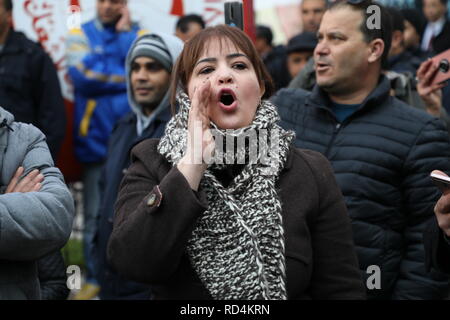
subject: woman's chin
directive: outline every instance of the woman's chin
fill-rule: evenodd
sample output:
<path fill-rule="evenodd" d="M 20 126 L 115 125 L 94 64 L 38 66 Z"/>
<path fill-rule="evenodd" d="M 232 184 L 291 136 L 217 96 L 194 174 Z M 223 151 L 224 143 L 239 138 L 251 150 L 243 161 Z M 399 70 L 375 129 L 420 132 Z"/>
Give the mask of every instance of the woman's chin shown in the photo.
<path fill-rule="evenodd" d="M 247 126 L 242 123 L 243 122 L 231 121 L 226 121 L 220 120 L 216 122 L 214 122 L 218 128 L 225 130 L 230 129 L 237 129 Z"/>

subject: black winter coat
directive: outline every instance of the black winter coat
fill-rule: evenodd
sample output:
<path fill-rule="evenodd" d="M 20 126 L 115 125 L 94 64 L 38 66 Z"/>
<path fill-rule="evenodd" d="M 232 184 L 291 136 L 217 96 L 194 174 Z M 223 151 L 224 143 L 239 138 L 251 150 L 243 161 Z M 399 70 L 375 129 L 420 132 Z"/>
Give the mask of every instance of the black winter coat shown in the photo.
<path fill-rule="evenodd" d="M 12 113 L 18 122 L 30 123 L 39 128 L 46 136 L 47 142 L 53 158 L 56 159 L 58 153 L 66 131 L 66 116 L 64 102 L 56 70 L 52 61 L 45 51 L 36 43 L 26 38 L 24 34 L 10 30 L 4 47 L 0 54 L 0 106 Z"/>
<path fill-rule="evenodd" d="M 135 282 L 129 280 L 115 272 L 106 259 L 106 248 L 113 227 L 114 205 L 116 201 L 120 183 L 130 163 L 130 151 L 133 145 L 144 139 L 151 138 L 158 138 L 163 135 L 165 127 L 171 116 L 168 105 L 167 109 L 158 114 L 155 119 L 139 137 L 137 134 L 136 126 L 137 118 L 135 113 L 131 111 L 122 118 L 116 125 L 109 140 L 108 151 L 108 156 L 104 168 L 101 185 L 101 197 L 102 201 L 99 209 L 97 235 L 95 239 L 95 254 L 98 260 L 98 273 L 97 277 L 101 286 L 100 298 L 109 300 L 120 299 L 149 299 L 151 296 L 151 291 L 148 285 Z"/>
<path fill-rule="evenodd" d="M 296 146 L 321 152 L 330 160 L 339 185 L 342 190 L 352 222 L 354 239 L 363 276 L 366 280 L 371 274 L 366 271 L 370 265 L 377 265 L 381 270 L 381 289 L 368 290 L 368 298 L 391 299 L 439 299 L 445 296 L 448 286 L 448 279 L 441 274 L 426 274 L 422 233 L 427 222 L 434 216 L 433 207 L 441 193 L 431 182 L 429 175 L 434 168 L 450 173 L 450 144 L 447 130 L 441 121 L 394 98 L 389 95 L 390 85 L 386 77 L 381 77 L 378 85 L 356 112 L 340 124 L 330 108 L 330 101 L 326 94 L 316 86 L 312 93 L 299 89 L 283 89 L 272 100 L 278 106 L 283 128 L 296 130 Z"/>

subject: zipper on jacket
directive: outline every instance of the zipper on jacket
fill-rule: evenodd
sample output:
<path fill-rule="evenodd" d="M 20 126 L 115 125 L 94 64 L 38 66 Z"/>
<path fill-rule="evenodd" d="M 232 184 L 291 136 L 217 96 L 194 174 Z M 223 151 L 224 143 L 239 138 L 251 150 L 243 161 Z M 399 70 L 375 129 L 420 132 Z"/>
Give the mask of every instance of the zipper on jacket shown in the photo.
<path fill-rule="evenodd" d="M 333 143 L 334 143 L 335 138 L 339 131 L 342 126 L 341 123 L 337 122 L 333 131 L 333 134 L 327 146 L 327 147 L 326 151 L 324 155 L 329 159 L 329 152 L 331 148 Z"/>

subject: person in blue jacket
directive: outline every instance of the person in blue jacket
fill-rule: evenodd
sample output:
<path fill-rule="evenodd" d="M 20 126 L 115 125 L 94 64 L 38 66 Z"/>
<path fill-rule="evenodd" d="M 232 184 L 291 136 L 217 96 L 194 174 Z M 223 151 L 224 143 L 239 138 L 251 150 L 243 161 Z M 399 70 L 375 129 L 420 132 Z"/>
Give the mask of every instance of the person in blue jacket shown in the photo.
<path fill-rule="evenodd" d="M 165 34 L 154 33 L 140 36 L 131 47 L 126 60 L 126 67 L 128 100 L 132 110 L 119 120 L 113 131 L 109 141 L 108 153 L 102 177 L 101 190 L 101 203 L 99 215 L 97 234 L 95 238 L 95 251 L 98 264 L 98 279 L 101 286 L 100 299 L 151 299 L 151 291 L 148 285 L 132 282 L 115 272 L 107 261 L 106 247 L 113 228 L 114 207 L 117 197 L 120 183 L 130 163 L 130 150 L 139 141 L 150 138 L 159 138 L 163 135 L 165 127 L 171 116 L 170 110 L 169 93 L 170 79 L 173 66 L 183 47 L 183 42 L 175 36 Z"/>
<path fill-rule="evenodd" d="M 130 110 L 127 100 L 125 69 L 125 61 L 128 50 L 140 31 L 138 25 L 131 22 L 126 0 L 97 0 L 97 18 L 84 24 L 78 29 L 71 29 L 67 41 L 67 53 L 68 70 L 74 86 L 75 94 L 74 136 L 76 157 L 83 164 L 84 206 L 84 253 L 87 269 L 87 282 L 75 299 L 88 299 L 96 296 L 99 291 L 98 282 L 95 278 L 95 262 L 92 255 L 93 237 L 95 233 L 96 217 L 100 201 L 99 181 L 102 167 L 107 155 L 107 143 L 113 128 L 117 121 Z"/>

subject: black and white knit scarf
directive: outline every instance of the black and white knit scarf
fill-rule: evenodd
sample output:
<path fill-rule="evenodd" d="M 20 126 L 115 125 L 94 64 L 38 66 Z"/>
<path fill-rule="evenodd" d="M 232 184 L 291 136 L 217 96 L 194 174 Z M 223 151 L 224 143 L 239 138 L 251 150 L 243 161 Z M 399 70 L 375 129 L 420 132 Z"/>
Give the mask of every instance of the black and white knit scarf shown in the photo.
<path fill-rule="evenodd" d="M 223 168 L 226 164 L 209 164 L 198 189 L 205 191 L 208 202 L 208 209 L 197 221 L 187 246 L 187 251 L 192 264 L 200 279 L 214 299 L 287 299 L 284 236 L 281 212 L 282 208 L 275 186 L 276 181 L 285 163 L 294 133 L 283 129 L 276 124 L 280 119 L 274 105 L 267 101 L 262 101 L 258 107 L 254 120 L 250 126 L 230 132 L 230 130 L 218 130 L 224 135 L 238 136 L 251 129 L 267 131 L 269 138 L 274 130 L 279 132 L 278 145 L 274 149 L 272 144 L 267 150 L 271 161 L 258 161 L 253 164 L 245 164 L 244 168 L 226 188 L 219 182 L 212 172 L 214 168 Z M 183 156 L 186 148 L 188 120 L 190 101 L 185 92 L 178 93 L 179 111 L 168 123 L 165 133 L 158 146 L 158 151 L 175 165 Z M 267 173 L 268 166 L 273 170 Z M 217 128 L 213 123 L 212 128 Z"/>

